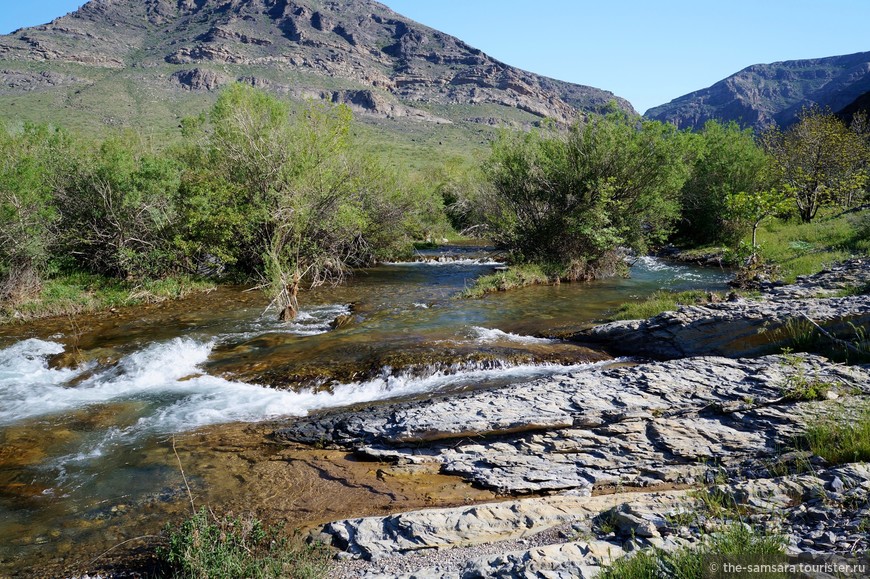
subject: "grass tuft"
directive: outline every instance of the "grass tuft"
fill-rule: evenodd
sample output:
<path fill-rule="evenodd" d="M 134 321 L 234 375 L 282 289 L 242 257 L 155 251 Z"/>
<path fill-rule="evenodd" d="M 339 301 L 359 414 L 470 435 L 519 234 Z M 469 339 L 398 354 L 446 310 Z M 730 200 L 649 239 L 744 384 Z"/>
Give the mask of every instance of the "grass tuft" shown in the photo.
<path fill-rule="evenodd" d="M 669 552 L 659 549 L 648 549 L 615 561 L 612 565 L 602 570 L 600 579 L 642 579 L 699 578 L 707 576 L 706 559 L 710 557 L 736 557 L 774 555 L 782 554 L 786 542 L 782 536 L 755 530 L 741 523 L 732 523 L 715 534 L 711 534 L 701 546 L 684 548 Z"/>
<path fill-rule="evenodd" d="M 330 555 L 326 547 L 320 544 L 306 544 L 298 536 L 291 539 L 282 536 L 280 527 L 266 528 L 258 519 L 227 516 L 217 518 L 205 508 L 201 509 L 174 529 L 167 527 L 168 546 L 159 550 L 158 554 L 173 577 L 185 579 L 258 579 L 291 577 L 301 579 L 315 579 L 327 576 L 330 566 Z"/>
<path fill-rule="evenodd" d="M 838 464 L 870 461 L 870 405 L 865 405 L 854 411 L 848 411 L 844 410 L 835 417 L 830 417 L 816 422 L 809 426 L 804 436 L 807 447 L 814 454 L 823 458 L 831 464 Z M 849 419 L 844 419 L 843 414 L 849 415 Z"/>
<path fill-rule="evenodd" d="M 215 287 L 212 282 L 184 276 L 178 276 L 155 280 L 145 280 L 138 282 L 125 281 L 84 273 L 76 273 L 57 277 L 45 281 L 38 295 L 21 303 L 0 302 L 0 323 L 21 322 L 46 317 L 72 315 L 113 308 L 161 302 L 172 299 L 179 299 L 196 292 L 209 291 Z"/>
<path fill-rule="evenodd" d="M 547 274 L 542 266 L 535 264 L 513 265 L 506 271 L 498 272 L 478 278 L 473 285 L 462 292 L 459 297 L 464 298 L 479 298 L 491 293 L 535 285 L 541 285 L 550 283 L 555 279 Z"/>
<path fill-rule="evenodd" d="M 711 294 L 702 290 L 694 290 L 679 292 L 661 290 L 654 293 L 648 298 L 635 302 L 627 302 L 618 308 L 611 319 L 616 320 L 629 320 L 646 319 L 667 311 L 674 311 L 681 305 L 703 305 L 709 303 Z M 721 295 L 714 294 L 716 299 L 721 301 Z"/>

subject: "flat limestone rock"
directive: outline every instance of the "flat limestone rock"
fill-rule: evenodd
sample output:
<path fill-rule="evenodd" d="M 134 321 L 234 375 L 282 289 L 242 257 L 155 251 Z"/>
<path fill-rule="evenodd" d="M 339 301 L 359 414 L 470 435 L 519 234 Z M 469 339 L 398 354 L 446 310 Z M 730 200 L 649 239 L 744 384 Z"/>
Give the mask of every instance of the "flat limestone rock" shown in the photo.
<path fill-rule="evenodd" d="M 368 560 L 342 564 L 336 569 L 339 577 L 423 578 L 542 577 L 595 577 L 603 567 L 635 550 L 653 547 L 669 551 L 700 544 L 710 531 L 729 522 L 705 514 L 697 493 L 676 490 L 654 493 L 621 493 L 591 497 L 551 496 L 457 508 L 414 511 L 391 516 L 339 521 L 325 526 L 325 537 L 348 553 Z M 827 557 L 839 552 L 836 544 L 849 537 L 851 547 L 866 551 L 869 537 L 861 531 L 861 516 L 867 516 L 867 502 L 870 497 L 870 465 L 858 463 L 809 472 L 754 480 L 739 480 L 712 486 L 709 491 L 725 498 L 723 504 L 743 505 L 738 521 L 751 520 L 778 528 L 784 521 L 788 555 Z M 696 518 L 690 526 L 682 522 L 687 516 Z M 601 527 L 601 520 L 609 521 L 608 528 Z M 553 527 L 564 530 L 553 534 Z"/>
<path fill-rule="evenodd" d="M 341 549 L 367 560 L 378 560 L 385 557 L 430 549 L 443 549 L 476 545 L 516 539 L 531 536 L 558 525 L 578 521 L 587 525 L 592 518 L 614 506 L 614 498 L 609 496 L 584 497 L 572 496 L 554 496 L 461 507 L 413 511 L 386 517 L 372 517 L 337 521 L 326 525 L 322 531 Z M 630 497 L 635 508 L 653 512 L 667 512 L 686 502 L 685 491 L 673 491 L 666 493 L 635 493 Z"/>
<path fill-rule="evenodd" d="M 335 411 L 299 419 L 274 434 L 278 438 L 353 450 L 377 460 L 441 464 L 441 470 L 502 493 L 560 492 L 612 485 L 641 486 L 696 483 L 714 469 L 751 469 L 788 447 L 807 422 L 838 407 L 839 401 L 793 402 L 783 395 L 795 380 L 814 380 L 828 384 L 832 396 L 847 397 L 870 394 L 870 376 L 866 368 L 835 365 L 818 356 L 806 356 L 792 360 L 777 355 L 755 359 L 695 358 L 616 368 L 599 367 L 493 390 L 345 411 Z"/>

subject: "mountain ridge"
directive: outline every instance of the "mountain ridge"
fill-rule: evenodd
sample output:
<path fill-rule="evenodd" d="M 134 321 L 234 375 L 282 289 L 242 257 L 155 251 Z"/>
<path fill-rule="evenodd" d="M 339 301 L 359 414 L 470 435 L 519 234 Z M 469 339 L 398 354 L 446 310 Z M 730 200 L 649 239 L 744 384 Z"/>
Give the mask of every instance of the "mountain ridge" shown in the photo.
<path fill-rule="evenodd" d="M 654 107 L 643 113 L 647 118 L 673 123 L 679 128 L 701 129 L 706 120 L 735 121 L 745 127 L 760 129 L 775 124 L 785 127 L 794 122 L 799 112 L 806 106 L 815 104 L 838 112 L 870 90 L 870 51 L 853 54 L 751 65 L 708 87 L 679 97 L 668 103 Z"/>
<path fill-rule="evenodd" d="M 215 91 L 228 82 L 242 81 L 298 99 L 313 98 L 346 103 L 365 114 L 438 123 L 466 122 L 492 125 L 500 121 L 491 109 L 503 109 L 507 117 L 518 116 L 525 122 L 548 118 L 567 123 L 586 112 L 601 112 L 613 103 L 631 113 L 636 112 L 628 101 L 601 89 L 559 81 L 508 66 L 459 39 L 411 20 L 372 0 L 90 0 L 78 10 L 40 26 L 21 29 L 0 37 L 0 112 L 3 98 L 48 92 L 64 108 L 74 109 L 82 94 L 103 78 L 114 76 L 136 89 L 143 85 L 157 101 L 166 93 L 183 100 L 200 93 Z M 467 107 L 489 109 L 473 115 Z M 136 101 L 138 95 L 121 95 Z"/>

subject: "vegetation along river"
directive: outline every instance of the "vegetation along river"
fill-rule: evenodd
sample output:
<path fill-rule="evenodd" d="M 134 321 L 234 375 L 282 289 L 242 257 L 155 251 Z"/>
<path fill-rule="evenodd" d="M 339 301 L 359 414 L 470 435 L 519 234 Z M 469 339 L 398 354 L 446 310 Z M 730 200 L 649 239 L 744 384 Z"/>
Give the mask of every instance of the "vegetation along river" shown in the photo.
<path fill-rule="evenodd" d="M 322 288 L 302 294 L 300 316 L 291 324 L 276 322 L 260 292 L 226 287 L 174 303 L 0 328 L 0 575 L 20 572 L 37 559 L 69 565 L 136 536 L 156 532 L 171 514 L 191 508 L 178 463 L 182 464 L 197 501 L 244 509 L 275 508 L 307 522 L 325 520 L 358 502 L 362 513 L 374 509 L 376 489 L 350 489 L 338 500 L 326 484 L 341 477 L 334 469 L 370 469 L 326 450 L 302 460 L 265 447 L 266 421 L 301 415 L 319 409 L 387 399 L 494 386 L 612 362 L 602 353 L 553 337 L 587 327 L 627 300 L 646 296 L 659 289 L 722 289 L 728 273 L 642 258 L 633 264 L 630 277 L 583 283 L 533 287 L 471 299 L 456 299 L 455 295 L 497 264 L 475 248 L 459 247 L 445 257 L 436 251 L 421 253 L 419 263 L 387 264 L 355 274 L 345 286 Z M 434 474 L 414 482 L 422 505 L 456 482 Z M 379 508 L 404 497 L 401 483 L 392 483 Z M 309 482 L 299 473 L 290 489 L 286 474 L 304 466 L 312 474 Z M 458 487 L 453 501 L 473 500 L 472 489 Z"/>

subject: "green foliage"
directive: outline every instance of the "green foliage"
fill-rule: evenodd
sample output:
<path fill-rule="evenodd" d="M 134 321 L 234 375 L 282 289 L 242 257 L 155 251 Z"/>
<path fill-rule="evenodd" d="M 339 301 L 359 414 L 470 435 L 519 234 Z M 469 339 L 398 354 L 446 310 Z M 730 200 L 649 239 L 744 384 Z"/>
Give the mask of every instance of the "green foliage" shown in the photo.
<path fill-rule="evenodd" d="M 306 545 L 298 536 L 291 539 L 282 536 L 279 527 L 267 528 L 257 519 L 226 516 L 218 519 L 204 507 L 175 529 L 167 526 L 168 546 L 159 550 L 158 554 L 172 571 L 172 576 L 187 579 L 259 579 L 292 577 L 302 579 L 312 579 L 326 576 L 330 566 L 329 551 L 320 544 Z"/>
<path fill-rule="evenodd" d="M 618 560 L 603 570 L 599 576 L 603 579 L 699 579 L 707 576 L 709 569 L 704 563 L 711 557 L 723 557 L 772 556 L 782 554 L 786 542 L 783 537 L 756 530 L 739 523 L 734 523 L 710 535 L 700 546 L 686 547 L 670 552 L 659 549 L 646 549 Z"/>
<path fill-rule="evenodd" d="M 606 116 L 592 117 L 584 125 L 576 125 L 568 133 L 546 133 L 504 134 L 493 146 L 492 155 L 484 168 L 491 188 L 482 199 L 490 236 L 500 245 L 509 249 L 517 261 L 558 263 L 570 271 L 573 278 L 593 277 L 616 246 L 625 245 L 643 252 L 650 243 L 663 241 L 679 212 L 677 192 L 685 179 L 687 170 L 684 160 L 684 139 L 673 127 L 655 122 L 638 120 L 623 113 L 611 113 Z"/>
<path fill-rule="evenodd" d="M 746 230 L 747 220 L 742 212 L 735 213 L 731 204 L 736 195 L 751 197 L 768 188 L 770 160 L 762 148 L 758 146 L 750 129 L 742 130 L 734 121 L 724 125 L 712 120 L 707 122 L 701 132 L 689 138 L 692 157 L 691 175 L 681 189 L 682 212 L 678 228 L 679 237 L 695 244 L 735 244 Z"/>
<path fill-rule="evenodd" d="M 74 172 L 58 190 L 55 202 L 61 216 L 57 244 L 59 254 L 70 256 L 77 265 L 93 273 L 121 278 L 142 278 L 165 275 L 173 271 L 175 262 L 172 245 L 175 220 L 173 199 L 179 185 L 180 166 L 167 155 L 151 152 L 136 135 L 127 134 L 105 140 L 96 150 L 81 152 L 75 162 Z"/>
<path fill-rule="evenodd" d="M 675 311 L 679 305 L 702 305 L 710 302 L 711 293 L 701 290 L 692 290 L 680 292 L 661 290 L 654 293 L 649 297 L 641 301 L 623 303 L 616 311 L 612 317 L 613 320 L 633 320 L 646 319 L 667 311 Z M 722 299 L 717 293 L 716 299 Z"/>
<path fill-rule="evenodd" d="M 750 260 L 755 260 L 759 247 L 757 240 L 757 231 L 763 220 L 772 215 L 785 210 L 787 201 L 786 197 L 776 189 L 767 190 L 743 191 L 728 194 L 726 198 L 726 215 L 731 216 L 732 222 L 747 223 L 751 226 L 751 249 Z"/>
<path fill-rule="evenodd" d="M 427 182 L 434 184 L 435 192 L 441 199 L 445 216 L 454 230 L 464 235 L 484 235 L 486 219 L 480 199 L 484 178 L 478 164 L 469 164 L 469 160 L 461 157 L 449 157 L 441 165 L 429 169 L 424 176 Z"/>
<path fill-rule="evenodd" d="M 285 103 L 249 86 L 236 84 L 223 91 L 209 117 L 210 133 L 202 132 L 197 145 L 185 153 L 190 161 L 179 195 L 183 234 L 178 242 L 193 264 L 218 260 L 244 276 L 266 279 L 284 317 L 293 317 L 297 307 L 297 292 L 303 282 L 313 285 L 341 281 L 349 268 L 367 264 L 410 241 L 409 236 L 423 232 L 440 214 L 440 205 L 423 189 L 408 186 L 355 145 L 351 135 L 352 117 L 349 108 L 313 104 L 292 117 Z M 191 135 L 208 128 L 200 123 L 189 123 L 187 130 Z"/>
<path fill-rule="evenodd" d="M 774 169 L 779 189 L 793 200 L 802 220 L 808 222 L 814 219 L 820 208 L 829 205 L 852 206 L 862 199 L 868 178 L 867 162 L 870 157 L 870 150 L 859 134 L 850 129 L 831 113 L 813 107 L 801 111 L 798 122 L 784 132 L 774 128 L 763 134 L 762 142 L 774 161 Z"/>
<path fill-rule="evenodd" d="M 45 126 L 27 125 L 20 131 L 13 131 L 0 124 L 0 301 L 20 302 L 38 292 L 49 260 L 54 226 L 59 216 L 52 203 L 56 177 L 62 172 L 62 163 L 69 150 L 69 139 L 65 133 Z"/>
<path fill-rule="evenodd" d="M 870 406 L 864 404 L 856 409 L 841 408 L 835 415 L 822 420 L 813 422 L 808 428 L 805 434 L 804 439 L 808 449 L 814 454 L 823 458 L 831 464 L 840 464 L 852 462 L 863 462 L 870 461 Z"/>

